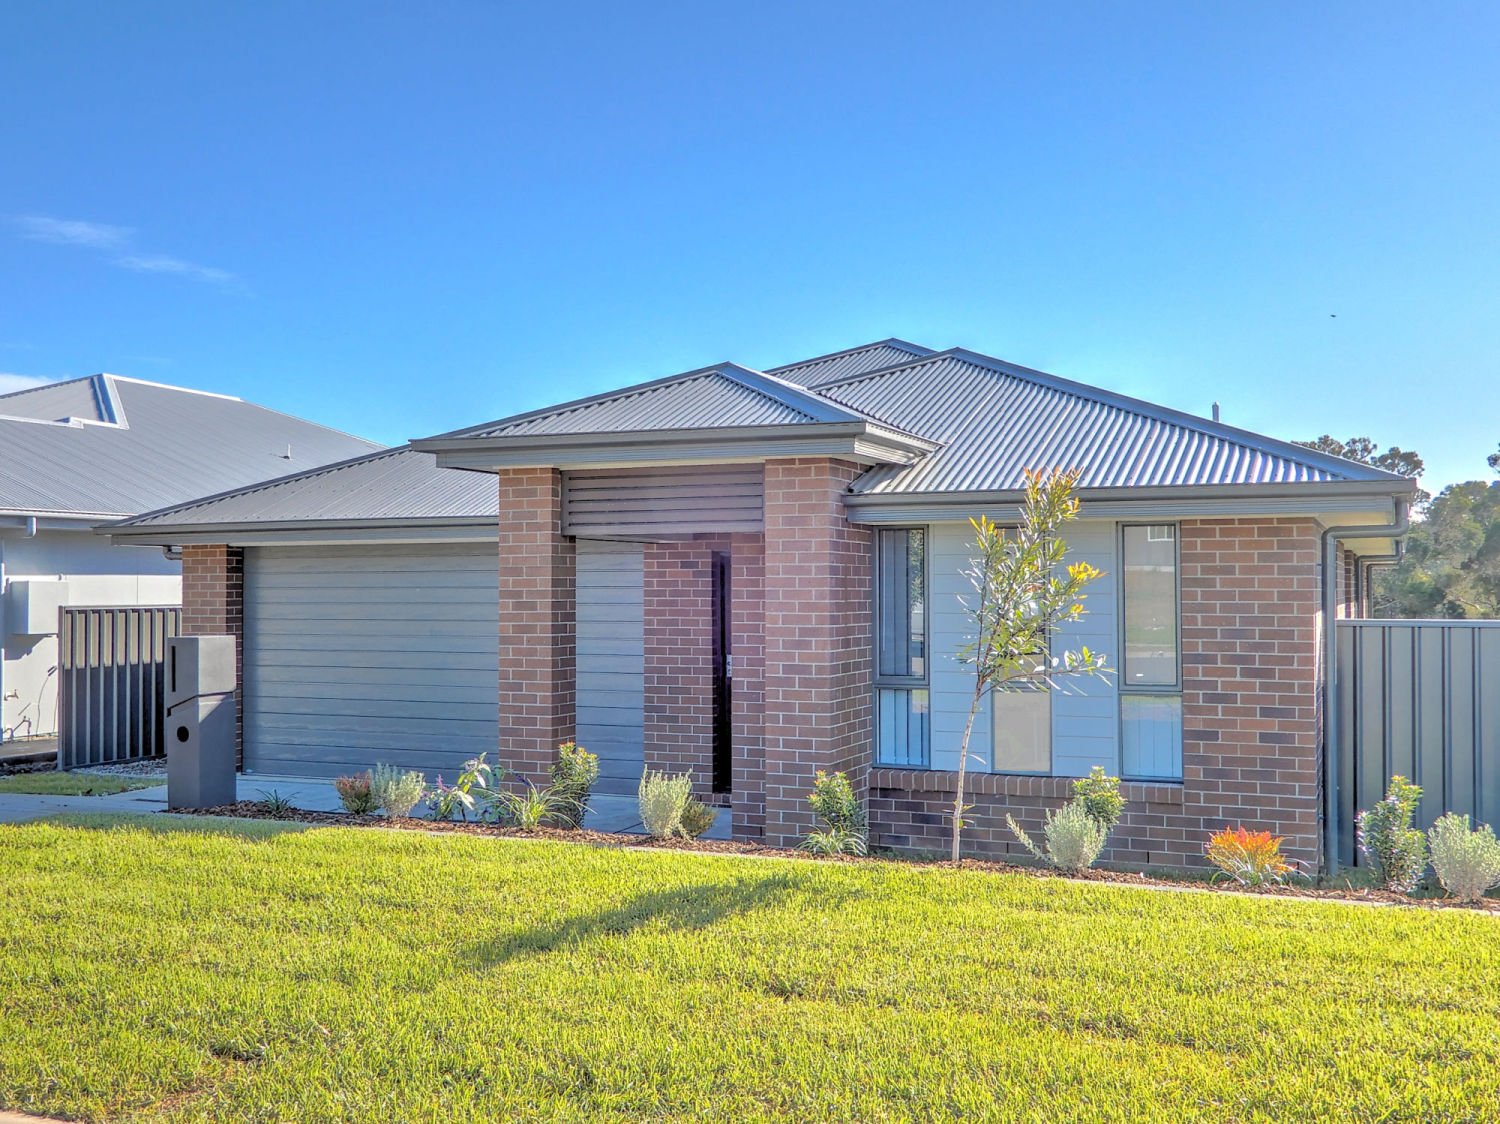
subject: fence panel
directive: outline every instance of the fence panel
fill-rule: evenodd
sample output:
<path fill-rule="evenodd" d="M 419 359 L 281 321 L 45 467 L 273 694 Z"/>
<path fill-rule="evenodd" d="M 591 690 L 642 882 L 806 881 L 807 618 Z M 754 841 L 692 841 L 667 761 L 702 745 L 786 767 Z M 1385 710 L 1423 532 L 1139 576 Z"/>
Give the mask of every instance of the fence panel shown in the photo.
<path fill-rule="evenodd" d="M 168 638 L 180 634 L 181 610 L 175 607 L 63 607 L 59 630 L 59 768 L 66 768 L 122 762 L 163 755 L 165 749 L 163 733 L 164 670 Z"/>
<path fill-rule="evenodd" d="M 1338 780 L 1340 861 L 1347 865 L 1357 862 L 1354 822 L 1357 812 L 1380 800 L 1389 776 L 1400 773 L 1424 787 L 1417 823 L 1425 829 L 1447 810 L 1470 815 L 1476 824 L 1500 821 L 1500 621 L 1359 620 L 1338 622 L 1335 694 L 1339 711 Z"/>

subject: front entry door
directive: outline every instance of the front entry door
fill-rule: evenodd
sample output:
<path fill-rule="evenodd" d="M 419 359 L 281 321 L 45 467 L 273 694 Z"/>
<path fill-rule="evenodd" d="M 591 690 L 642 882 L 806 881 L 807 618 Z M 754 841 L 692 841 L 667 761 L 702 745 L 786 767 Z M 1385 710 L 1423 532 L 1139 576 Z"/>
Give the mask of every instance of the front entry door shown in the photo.
<path fill-rule="evenodd" d="M 713 668 L 713 753 L 712 788 L 715 793 L 728 794 L 732 788 L 732 667 L 729 554 L 714 552 L 712 560 Z"/>

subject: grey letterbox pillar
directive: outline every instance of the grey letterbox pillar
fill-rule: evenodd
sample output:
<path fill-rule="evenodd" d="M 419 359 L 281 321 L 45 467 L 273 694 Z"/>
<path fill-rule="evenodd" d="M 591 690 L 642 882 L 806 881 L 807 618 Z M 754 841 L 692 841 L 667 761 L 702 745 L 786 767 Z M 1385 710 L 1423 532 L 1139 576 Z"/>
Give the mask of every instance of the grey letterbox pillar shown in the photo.
<path fill-rule="evenodd" d="M 165 703 L 169 809 L 186 809 L 210 807 L 231 803 L 236 799 L 235 747 L 237 718 L 235 638 L 230 635 L 176 637 L 168 640 Z"/>

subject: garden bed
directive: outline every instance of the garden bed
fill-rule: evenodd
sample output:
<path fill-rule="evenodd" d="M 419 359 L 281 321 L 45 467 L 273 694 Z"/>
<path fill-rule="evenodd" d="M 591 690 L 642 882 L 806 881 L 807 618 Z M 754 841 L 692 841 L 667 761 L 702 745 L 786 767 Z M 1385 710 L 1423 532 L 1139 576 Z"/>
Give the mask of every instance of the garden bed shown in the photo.
<path fill-rule="evenodd" d="M 540 839 L 602 847 L 670 850 L 714 854 L 733 854 L 840 863 L 879 863 L 954 869 L 948 861 L 884 851 L 865 857 L 846 855 L 826 856 L 743 841 L 680 838 L 656 839 L 645 835 L 547 827 L 521 829 L 493 823 L 442 821 L 416 817 L 392 820 L 381 816 L 299 810 L 273 811 L 260 801 L 240 801 L 195 812 L 200 815 L 298 823 L 317 826 L 460 834 L 504 838 Z M 1500 898 L 1487 898 L 1475 904 L 1442 897 L 1407 896 L 1372 887 L 1349 884 L 1326 886 L 1298 883 L 1284 885 L 1248 886 L 1222 879 L 1210 880 L 1208 873 L 1175 876 L 1159 871 L 1146 872 L 1099 868 L 1071 874 L 1038 865 L 966 858 L 958 865 L 964 870 L 1151 888 L 1351 902 L 1373 905 L 1452 909 L 1500 913 Z"/>

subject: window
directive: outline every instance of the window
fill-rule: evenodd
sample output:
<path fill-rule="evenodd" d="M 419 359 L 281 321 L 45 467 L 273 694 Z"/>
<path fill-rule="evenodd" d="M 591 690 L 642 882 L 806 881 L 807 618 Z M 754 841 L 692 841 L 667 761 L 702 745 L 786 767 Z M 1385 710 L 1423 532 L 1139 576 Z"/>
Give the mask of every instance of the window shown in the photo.
<path fill-rule="evenodd" d="M 918 527 L 876 531 L 876 681 L 879 734 L 877 750 L 880 763 L 926 768 L 930 760 L 930 722 L 926 622 L 926 531 Z"/>
<path fill-rule="evenodd" d="M 1045 688 L 1019 687 L 1014 689 L 993 692 L 991 697 L 993 762 L 992 768 L 995 772 L 1048 774 L 1052 771 L 1051 695 Z"/>
<path fill-rule="evenodd" d="M 1122 673 L 1120 677 L 1123 775 L 1140 778 L 1181 779 L 1181 696 L 1177 535 L 1175 524 L 1124 525 L 1121 536 L 1122 608 Z"/>

